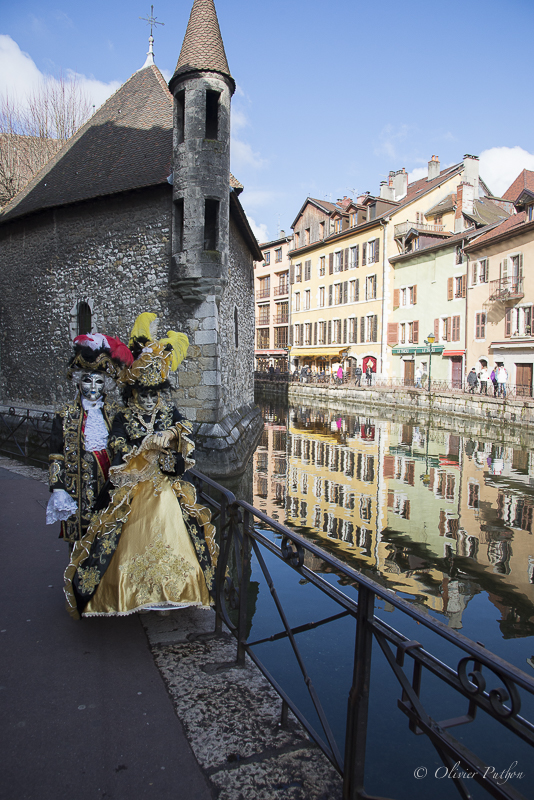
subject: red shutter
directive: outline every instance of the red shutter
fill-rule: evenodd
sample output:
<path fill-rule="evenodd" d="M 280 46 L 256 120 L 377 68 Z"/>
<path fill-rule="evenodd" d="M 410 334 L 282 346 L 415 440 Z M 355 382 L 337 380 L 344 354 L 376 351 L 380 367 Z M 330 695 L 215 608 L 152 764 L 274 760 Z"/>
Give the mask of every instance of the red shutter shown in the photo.
<path fill-rule="evenodd" d="M 439 341 L 439 332 L 440 322 L 439 318 L 434 320 L 434 333 L 435 339 L 438 343 Z"/>
<path fill-rule="evenodd" d="M 417 285 L 414 285 L 413 288 L 413 304 L 415 305 L 417 302 Z"/>
<path fill-rule="evenodd" d="M 347 247 L 345 250 L 345 254 L 344 259 L 345 257 L 344 269 L 347 270 L 349 269 L 349 250 Z"/>
<path fill-rule="evenodd" d="M 334 255 L 335 254 L 331 253 L 329 255 L 329 274 L 333 274 L 334 260 Z"/>
<path fill-rule="evenodd" d="M 387 345 L 394 347 L 398 342 L 398 323 L 387 323 Z"/>
<path fill-rule="evenodd" d="M 400 292 L 399 288 L 394 290 L 393 307 L 394 309 L 398 308 L 400 303 Z"/>
<path fill-rule="evenodd" d="M 383 477 L 387 479 L 394 479 L 395 475 L 395 455 L 385 455 L 383 463 L 384 467 L 383 473 Z M 388 503 L 389 506 L 389 500 Z"/>
<path fill-rule="evenodd" d="M 465 299 L 466 295 L 467 275 L 466 274 L 461 277 L 461 297 Z"/>
<path fill-rule="evenodd" d="M 414 344 L 418 344 L 419 338 L 419 321 L 414 321 L 413 324 L 413 342 Z"/>
<path fill-rule="evenodd" d="M 450 317 L 448 318 L 447 319 L 447 332 L 446 341 L 451 341 L 451 336 L 452 318 Z"/>
<path fill-rule="evenodd" d="M 453 298 L 453 278 L 449 277 L 447 281 L 447 297 L 448 301 L 452 300 Z"/>

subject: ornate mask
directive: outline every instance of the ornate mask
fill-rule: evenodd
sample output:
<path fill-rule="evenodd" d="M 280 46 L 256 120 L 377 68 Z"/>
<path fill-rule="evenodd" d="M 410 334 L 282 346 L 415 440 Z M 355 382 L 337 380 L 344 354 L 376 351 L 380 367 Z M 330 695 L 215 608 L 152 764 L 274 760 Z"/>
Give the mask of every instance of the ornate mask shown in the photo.
<path fill-rule="evenodd" d="M 136 401 L 139 406 L 147 413 L 151 413 L 154 409 L 158 402 L 159 394 L 156 390 L 148 388 L 147 389 L 138 391 Z"/>
<path fill-rule="evenodd" d="M 87 372 L 82 375 L 79 386 L 82 396 L 88 400 L 93 401 L 99 400 L 103 396 L 105 387 L 105 380 L 103 374 L 96 372 Z"/>

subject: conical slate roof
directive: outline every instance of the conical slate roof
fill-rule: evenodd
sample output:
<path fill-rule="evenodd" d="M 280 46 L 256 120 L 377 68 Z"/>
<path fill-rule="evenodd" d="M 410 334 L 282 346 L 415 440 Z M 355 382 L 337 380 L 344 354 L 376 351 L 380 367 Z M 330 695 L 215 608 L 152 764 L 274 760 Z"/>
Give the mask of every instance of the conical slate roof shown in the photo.
<path fill-rule="evenodd" d="M 194 2 L 176 69 L 170 83 L 171 87 L 178 76 L 197 71 L 210 71 L 220 73 L 233 81 L 229 68 L 227 60 L 213 0 L 194 0 Z"/>

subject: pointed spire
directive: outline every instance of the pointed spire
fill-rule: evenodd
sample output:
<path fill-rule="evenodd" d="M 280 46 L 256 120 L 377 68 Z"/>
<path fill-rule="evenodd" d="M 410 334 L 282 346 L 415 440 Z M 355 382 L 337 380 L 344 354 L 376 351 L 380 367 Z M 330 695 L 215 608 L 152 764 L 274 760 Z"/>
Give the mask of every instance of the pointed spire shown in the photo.
<path fill-rule="evenodd" d="M 229 78 L 234 83 L 229 68 L 227 60 L 213 0 L 194 0 L 192 9 L 181 51 L 171 85 L 178 76 L 189 72 L 208 71 L 217 72 Z"/>
<path fill-rule="evenodd" d="M 153 47 L 154 39 L 152 35 L 149 38 L 149 48 L 145 62 L 141 68 L 144 69 L 150 66 L 155 65 Z"/>

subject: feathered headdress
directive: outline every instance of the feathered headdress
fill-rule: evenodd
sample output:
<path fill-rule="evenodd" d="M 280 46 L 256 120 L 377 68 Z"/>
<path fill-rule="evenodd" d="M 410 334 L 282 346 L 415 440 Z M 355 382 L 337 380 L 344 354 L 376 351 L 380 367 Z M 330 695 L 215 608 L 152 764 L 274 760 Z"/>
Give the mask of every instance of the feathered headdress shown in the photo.
<path fill-rule="evenodd" d="M 129 348 L 119 339 L 98 333 L 78 335 L 73 341 L 74 355 L 70 361 L 67 375 L 70 379 L 76 369 L 89 370 L 93 372 L 102 372 L 117 380 L 121 369 L 132 364 L 133 356 Z"/>
<path fill-rule="evenodd" d="M 145 312 L 137 317 L 130 336 L 129 346 L 133 356 L 133 363 L 121 370 L 120 381 L 124 384 L 155 388 L 159 388 L 164 385 L 170 372 L 175 371 L 186 355 L 189 343 L 188 337 L 182 333 L 174 331 L 168 331 L 166 337 L 157 341 L 152 339 L 149 326 L 156 320 L 157 314 Z"/>

